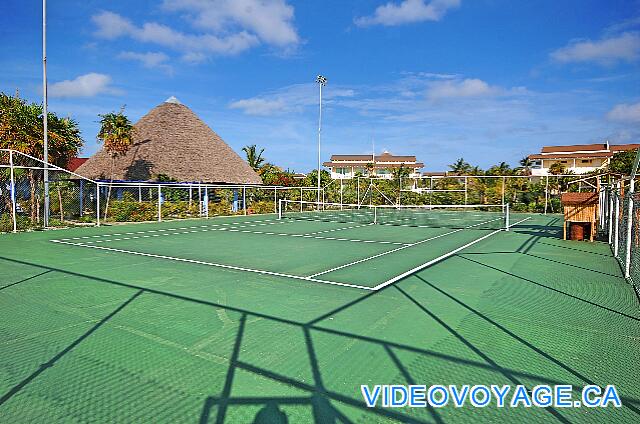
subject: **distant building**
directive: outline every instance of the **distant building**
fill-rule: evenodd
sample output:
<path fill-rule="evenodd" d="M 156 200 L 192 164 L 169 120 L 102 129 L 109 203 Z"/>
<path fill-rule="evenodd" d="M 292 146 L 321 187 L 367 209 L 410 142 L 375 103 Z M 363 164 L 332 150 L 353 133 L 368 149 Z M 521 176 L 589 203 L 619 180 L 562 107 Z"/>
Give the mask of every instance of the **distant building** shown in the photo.
<path fill-rule="evenodd" d="M 570 172 L 576 174 L 582 174 L 594 171 L 606 167 L 615 153 L 623 151 L 634 150 L 640 148 L 640 144 L 611 145 L 607 142 L 605 143 L 578 145 L 556 146 L 544 146 L 540 154 L 534 154 L 527 157 L 534 163 L 531 170 L 533 176 L 544 176 L 550 174 L 549 170 L 554 163 L 559 163 L 565 168 L 566 172 Z"/>
<path fill-rule="evenodd" d="M 410 173 L 410 178 L 419 178 L 421 175 L 419 171 L 425 164 L 417 162 L 416 156 L 396 156 L 386 151 L 379 156 L 367 155 L 331 155 L 331 162 L 326 162 L 322 165 L 330 169 L 332 179 L 353 179 L 356 175 L 371 176 L 382 178 L 392 178 L 392 170 L 402 167 L 408 168 Z"/>

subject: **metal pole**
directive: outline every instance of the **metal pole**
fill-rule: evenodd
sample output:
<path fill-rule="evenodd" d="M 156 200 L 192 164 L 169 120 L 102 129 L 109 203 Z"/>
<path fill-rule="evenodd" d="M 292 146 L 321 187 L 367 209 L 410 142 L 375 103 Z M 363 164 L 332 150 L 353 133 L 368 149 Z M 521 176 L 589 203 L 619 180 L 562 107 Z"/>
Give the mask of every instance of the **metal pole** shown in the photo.
<path fill-rule="evenodd" d="M 609 204 L 607 212 L 608 220 L 608 243 L 611 245 L 613 241 L 613 220 L 614 222 L 613 213 L 614 202 L 613 191 L 611 186 L 608 191 L 608 204 Z"/>
<path fill-rule="evenodd" d="M 546 178 L 545 191 L 545 205 L 544 212 L 545 216 L 547 214 L 548 200 L 548 194 L 549 178 L 547 174 Z"/>
<path fill-rule="evenodd" d="M 466 175 L 464 178 L 464 204 L 467 205 L 468 203 L 468 178 Z"/>
<path fill-rule="evenodd" d="M 327 82 L 326 78 L 321 75 L 319 75 L 316 80 L 319 85 L 319 114 L 318 137 L 318 156 L 317 179 L 317 194 L 318 210 L 320 207 L 320 200 L 321 192 L 320 194 L 321 186 L 321 141 L 322 119 L 322 88 Z"/>
<path fill-rule="evenodd" d="M 505 219 L 505 227 L 506 231 L 509 231 L 510 229 L 510 207 L 509 203 L 506 204 Z"/>
<path fill-rule="evenodd" d="M 340 182 L 340 205 L 341 211 L 343 208 L 343 180 L 341 177 Z"/>
<path fill-rule="evenodd" d="M 158 203 L 158 222 L 161 222 L 161 187 L 162 186 L 158 185 L 158 195 L 157 199 Z"/>
<path fill-rule="evenodd" d="M 46 33 L 46 0 L 43 0 L 42 5 L 43 10 L 42 11 L 42 50 L 43 72 L 43 121 L 44 163 L 44 227 L 49 227 L 49 205 L 50 201 L 49 196 L 48 152 L 48 104 L 47 81 L 47 74 Z"/>
<path fill-rule="evenodd" d="M 17 231 L 16 208 L 16 202 L 15 183 L 14 172 L 13 155 L 13 151 L 11 150 L 9 151 L 10 157 L 10 193 L 12 205 L 13 232 L 16 233 Z"/>
<path fill-rule="evenodd" d="M 300 191 L 300 212 L 304 211 L 303 210 L 303 189 L 301 186 Z"/>
<path fill-rule="evenodd" d="M 96 182 L 96 217 L 97 225 L 99 228 L 100 224 L 100 184 Z"/>
<path fill-rule="evenodd" d="M 501 190 L 502 200 L 502 204 L 505 204 L 505 178 L 503 175 L 502 180 L 502 186 Z"/>
<path fill-rule="evenodd" d="M 275 187 L 274 190 L 274 213 L 277 213 L 278 206 L 277 193 L 277 187 Z"/>
<path fill-rule="evenodd" d="M 242 194 L 243 198 L 243 211 L 245 216 L 247 215 L 246 198 L 246 186 L 243 186 L 243 190 Z"/>
<path fill-rule="evenodd" d="M 317 180 L 317 187 L 318 191 L 317 195 L 318 207 L 319 208 L 320 199 L 321 179 L 321 134 L 322 112 L 322 84 L 319 84 L 319 116 L 318 139 L 318 157 Z"/>
<path fill-rule="evenodd" d="M 625 255 L 625 279 L 630 277 L 631 249 L 632 245 L 633 213 L 634 203 L 632 195 L 633 191 L 633 180 L 631 180 L 631 188 L 629 194 L 628 200 L 627 219 L 626 238 Z"/>
<path fill-rule="evenodd" d="M 619 233 L 619 227 L 618 223 L 619 217 L 619 197 L 620 196 L 616 195 L 615 199 L 614 220 L 614 255 L 617 259 L 619 251 L 618 247 Z"/>

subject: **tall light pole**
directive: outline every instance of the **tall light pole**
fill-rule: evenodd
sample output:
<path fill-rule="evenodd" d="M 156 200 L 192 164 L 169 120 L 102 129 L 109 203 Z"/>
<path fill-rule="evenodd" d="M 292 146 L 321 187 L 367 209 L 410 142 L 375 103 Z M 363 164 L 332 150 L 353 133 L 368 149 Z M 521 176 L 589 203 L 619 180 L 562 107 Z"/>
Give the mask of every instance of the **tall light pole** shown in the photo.
<path fill-rule="evenodd" d="M 318 211 L 320 208 L 320 203 L 321 181 L 321 140 L 322 118 L 322 88 L 327 84 L 328 80 L 322 75 L 317 75 L 316 81 L 319 85 L 319 115 L 318 138 L 318 157 L 317 180 L 317 195 Z"/>
<path fill-rule="evenodd" d="M 47 78 L 46 65 L 47 61 L 46 48 L 46 0 L 43 0 L 42 5 L 42 27 L 43 25 L 42 40 L 43 80 L 43 123 L 44 145 L 44 153 L 43 157 L 44 163 L 44 216 L 43 214 L 45 228 L 49 226 L 49 205 L 50 201 L 49 196 L 48 154 L 48 107 L 47 84 Z"/>

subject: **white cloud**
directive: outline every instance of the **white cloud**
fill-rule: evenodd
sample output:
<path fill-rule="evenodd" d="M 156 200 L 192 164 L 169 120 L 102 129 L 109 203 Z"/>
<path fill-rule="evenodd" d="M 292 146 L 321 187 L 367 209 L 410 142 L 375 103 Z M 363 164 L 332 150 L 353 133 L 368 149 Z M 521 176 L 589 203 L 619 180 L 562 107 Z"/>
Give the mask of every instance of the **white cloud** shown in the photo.
<path fill-rule="evenodd" d="M 163 7 L 167 10 L 185 12 L 191 15 L 191 19 L 196 27 L 208 31 L 217 32 L 226 31 L 238 26 L 254 34 L 261 40 L 268 44 L 283 47 L 298 44 L 300 40 L 293 23 L 295 9 L 283 0 L 164 0 Z"/>
<path fill-rule="evenodd" d="M 614 121 L 626 122 L 631 123 L 640 123 L 640 102 L 633 104 L 620 104 L 615 106 L 612 110 L 607 113 L 607 119 Z"/>
<path fill-rule="evenodd" d="M 626 32 L 619 35 L 601 39 L 596 41 L 588 40 L 577 40 L 572 42 L 567 46 L 557 50 L 551 53 L 551 58 L 560 63 L 583 62 L 594 62 L 607 65 L 621 61 L 632 62 L 640 59 L 640 34 L 636 32 Z"/>
<path fill-rule="evenodd" d="M 195 52 L 233 55 L 241 52 L 260 43 L 257 37 L 244 31 L 220 37 L 210 34 L 192 35 L 177 31 L 165 25 L 154 23 L 146 23 L 139 27 L 122 17 L 111 12 L 103 12 L 91 18 L 97 26 L 95 36 L 111 39 L 127 36 L 139 41 L 156 44 L 167 47 L 190 54 Z"/>
<path fill-rule="evenodd" d="M 253 98 L 236 101 L 230 104 L 230 109 L 239 109 L 243 110 L 245 114 L 252 115 L 268 116 L 285 110 L 286 105 L 281 99 L 275 100 L 269 100 L 261 98 Z"/>
<path fill-rule="evenodd" d="M 482 97 L 498 94 L 501 90 L 491 86 L 487 83 L 479 79 L 466 79 L 462 80 L 447 80 L 430 83 L 427 92 L 427 98 L 434 100 L 438 99 L 459 98 Z"/>
<path fill-rule="evenodd" d="M 125 51 L 126 52 L 121 52 L 118 56 L 119 59 L 135 61 L 138 62 L 147 68 L 153 69 L 155 68 L 170 71 L 171 67 L 165 63 L 170 59 L 167 55 L 161 52 L 154 52 L 140 53 Z"/>
<path fill-rule="evenodd" d="M 148 22 L 137 25 L 127 18 L 112 12 L 104 11 L 92 16 L 92 21 L 96 26 L 95 37 L 111 40 L 127 37 L 140 42 L 154 44 L 172 49 L 182 53 L 183 60 L 194 63 L 203 61 L 211 55 L 232 55 L 237 54 L 263 43 L 279 48 L 284 52 L 289 52 L 301 42 L 293 23 L 295 10 L 284 0 L 164 0 L 162 8 L 165 12 L 178 13 L 191 24 L 195 31 L 179 31 L 170 26 L 155 22 Z"/>
<path fill-rule="evenodd" d="M 278 90 L 266 93 L 262 95 L 247 99 L 243 99 L 233 102 L 228 106 L 232 109 L 241 109 L 245 114 L 252 115 L 259 115 L 263 116 L 280 114 L 288 112 L 300 112 L 306 107 L 318 105 L 318 99 L 317 84 L 310 83 L 308 84 L 299 84 L 288 86 Z M 323 91 L 323 103 L 328 106 L 332 105 L 337 99 L 353 97 L 356 92 L 352 89 L 332 86 L 328 86 Z"/>
<path fill-rule="evenodd" d="M 361 17 L 355 19 L 355 23 L 360 26 L 382 25 L 387 26 L 395 26 L 404 24 L 428 21 L 438 21 L 443 18 L 449 9 L 460 7 L 461 0 L 432 0 L 427 3 L 426 0 L 403 0 L 400 4 L 396 3 L 390 2 L 377 8 L 372 16 Z"/>
<path fill-rule="evenodd" d="M 108 93 L 114 94 L 117 91 L 110 87 L 111 77 L 104 74 L 92 73 L 79 76 L 72 80 L 65 80 L 49 85 L 48 90 L 51 97 L 92 97 L 99 94 Z"/>

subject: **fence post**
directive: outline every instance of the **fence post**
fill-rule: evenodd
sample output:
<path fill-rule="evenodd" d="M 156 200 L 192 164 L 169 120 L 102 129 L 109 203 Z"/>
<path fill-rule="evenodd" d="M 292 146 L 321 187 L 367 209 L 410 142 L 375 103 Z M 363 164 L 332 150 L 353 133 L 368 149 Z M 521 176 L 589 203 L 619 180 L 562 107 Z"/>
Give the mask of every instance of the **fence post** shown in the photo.
<path fill-rule="evenodd" d="M 245 217 L 247 214 L 246 197 L 246 186 L 243 186 L 242 198 L 243 198 L 243 210 Z"/>
<path fill-rule="evenodd" d="M 277 213 L 278 215 L 278 220 L 281 220 L 282 218 L 282 207 L 283 201 L 281 198 L 279 201 Z"/>
<path fill-rule="evenodd" d="M 545 189 L 545 203 L 544 212 L 545 216 L 547 214 L 548 202 L 548 193 L 549 181 L 549 177 L 547 174 L 546 178 Z"/>
<path fill-rule="evenodd" d="M 468 203 L 468 178 L 466 175 L 464 178 L 464 204 L 467 205 Z"/>
<path fill-rule="evenodd" d="M 14 173 L 13 155 L 13 151 L 11 150 L 9 151 L 10 159 L 10 192 L 12 208 L 13 232 L 16 233 L 17 231 L 16 205 L 15 180 Z"/>
<path fill-rule="evenodd" d="M 277 187 L 274 187 L 274 212 L 277 213 L 278 204 L 277 193 Z"/>
<path fill-rule="evenodd" d="M 619 197 L 616 193 L 614 205 L 614 238 L 613 242 L 614 250 L 614 256 L 618 259 L 619 248 L 618 250 L 619 231 L 619 227 L 618 223 L 619 217 Z"/>
<path fill-rule="evenodd" d="M 161 187 L 162 186 L 158 185 L 158 195 L 157 200 L 158 218 L 158 222 L 161 222 Z"/>
<path fill-rule="evenodd" d="M 506 231 L 509 231 L 510 229 L 510 205 L 508 202 L 505 207 L 505 227 Z"/>
<path fill-rule="evenodd" d="M 97 226 L 100 227 L 100 184 L 96 182 L 96 216 Z"/>
<path fill-rule="evenodd" d="M 608 223 L 608 242 L 611 246 L 613 242 L 613 220 L 614 222 L 613 214 L 614 198 L 613 194 L 613 190 L 609 186 L 608 193 L 608 204 L 609 204 L 607 213 Z"/>
<path fill-rule="evenodd" d="M 634 203 L 632 195 L 633 193 L 633 181 L 629 192 L 627 214 L 626 242 L 625 251 L 625 278 L 629 278 L 630 274 L 630 265 L 631 255 L 632 239 L 631 235 L 633 227 L 633 211 Z"/>
<path fill-rule="evenodd" d="M 505 204 L 505 187 L 506 183 L 505 178 L 507 178 L 503 176 L 502 179 L 502 185 L 501 192 L 502 200 L 502 204 Z"/>

